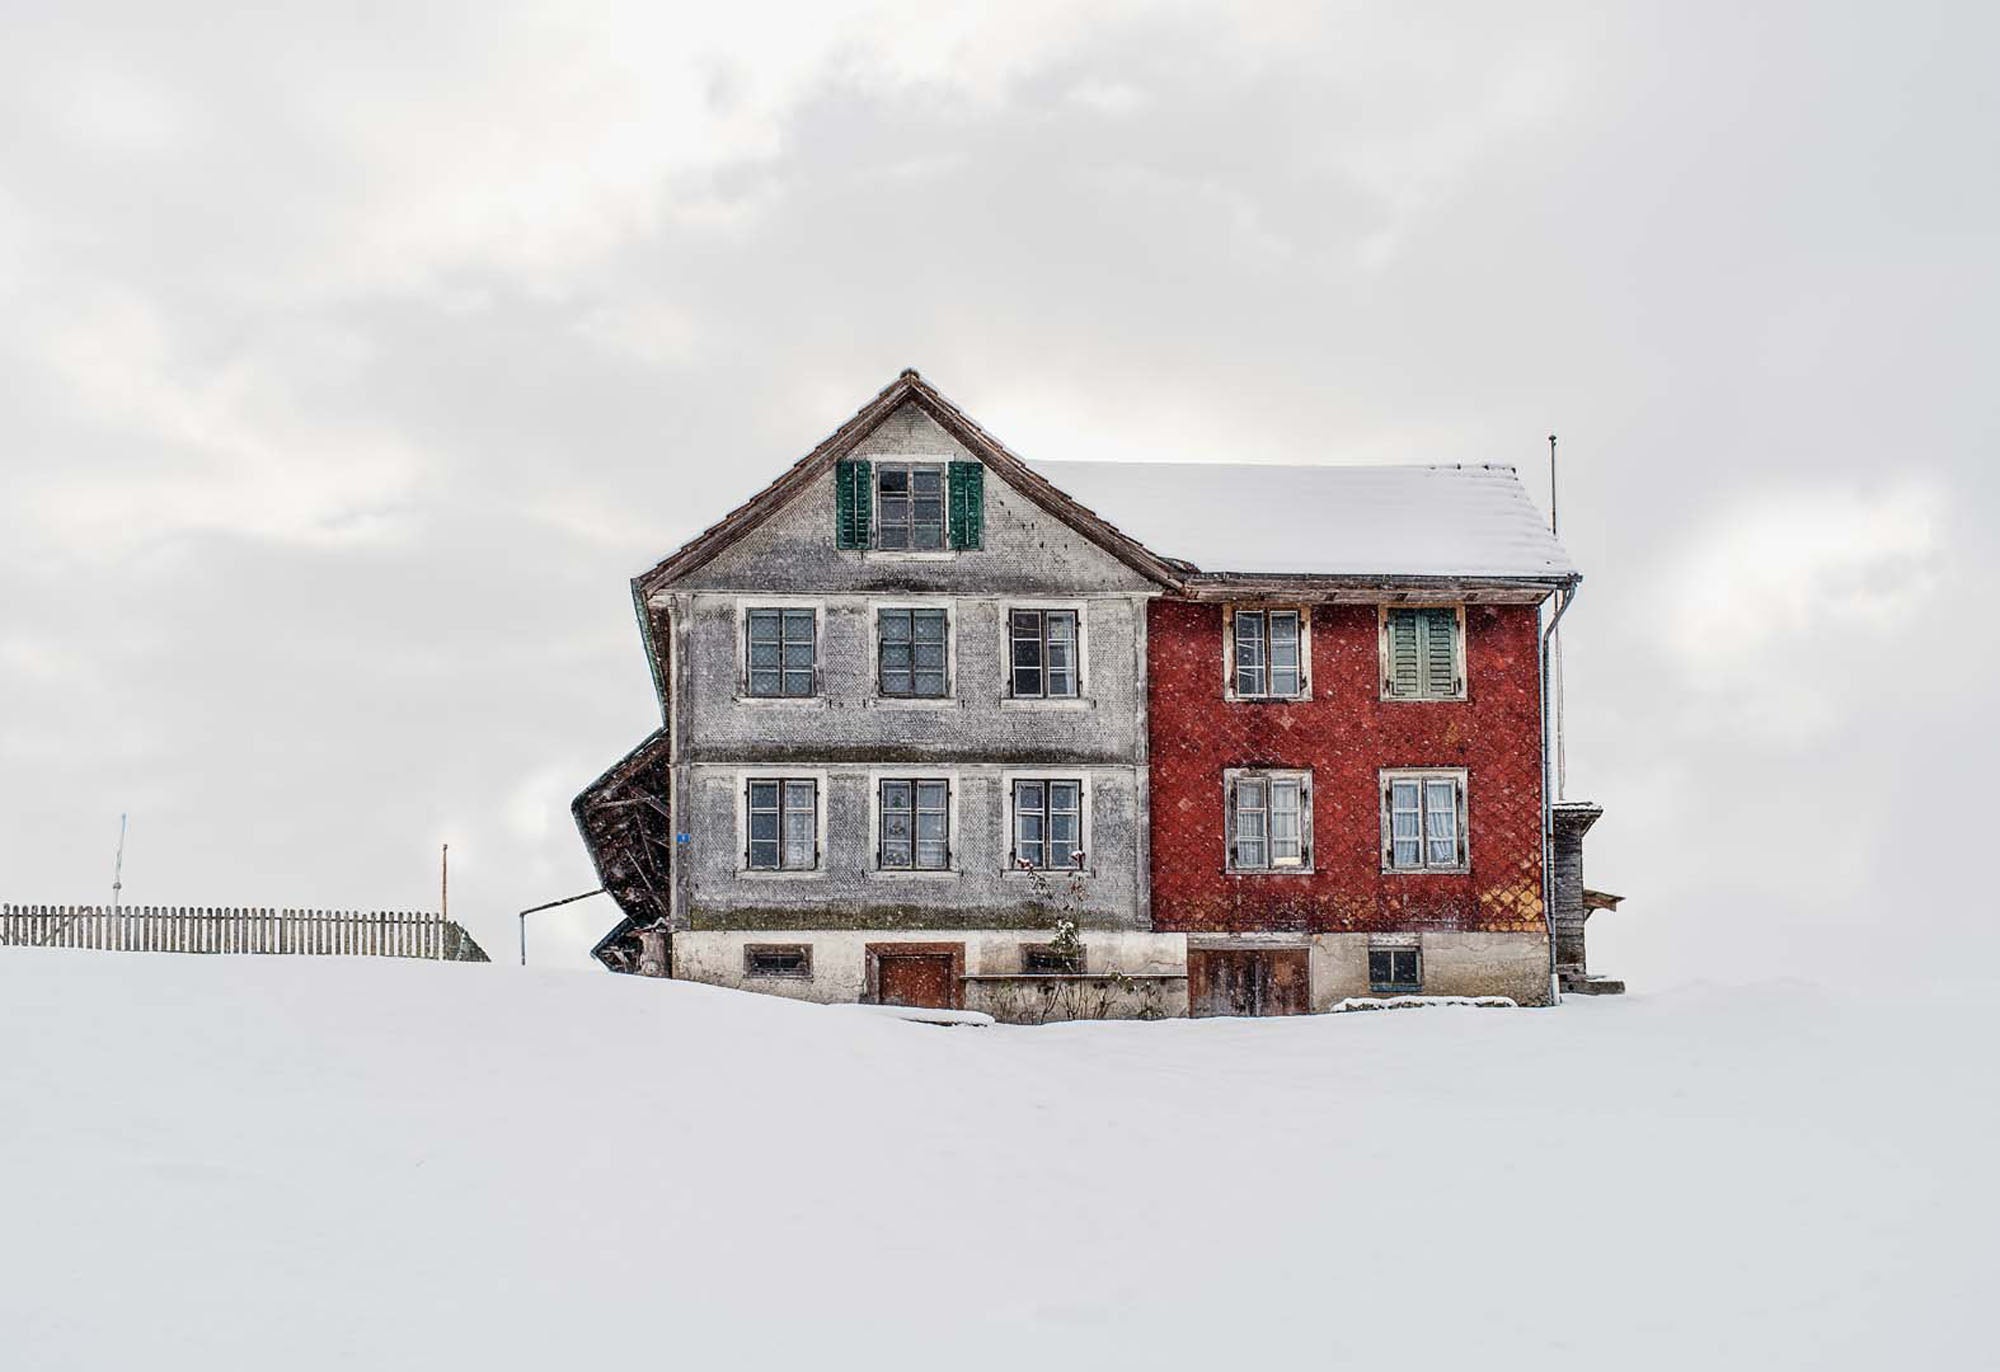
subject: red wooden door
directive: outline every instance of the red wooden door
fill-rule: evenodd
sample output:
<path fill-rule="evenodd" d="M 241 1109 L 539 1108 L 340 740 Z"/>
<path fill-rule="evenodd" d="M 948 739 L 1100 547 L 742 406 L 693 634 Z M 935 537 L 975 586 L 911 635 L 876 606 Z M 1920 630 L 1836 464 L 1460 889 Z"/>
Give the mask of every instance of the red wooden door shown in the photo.
<path fill-rule="evenodd" d="M 885 952 L 878 955 L 877 999 L 881 1004 L 914 1007 L 946 1009 L 955 1008 L 957 987 L 952 956 L 941 953 L 899 953 Z"/>

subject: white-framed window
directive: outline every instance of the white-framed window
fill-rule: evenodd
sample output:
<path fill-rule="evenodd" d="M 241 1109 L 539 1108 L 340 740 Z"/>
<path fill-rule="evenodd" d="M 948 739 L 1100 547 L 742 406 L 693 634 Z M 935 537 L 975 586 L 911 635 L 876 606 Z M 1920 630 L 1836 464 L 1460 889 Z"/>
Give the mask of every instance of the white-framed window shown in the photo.
<path fill-rule="evenodd" d="M 1309 771 L 1250 769 L 1231 769 L 1225 773 L 1225 796 L 1227 824 L 1228 870 L 1237 872 L 1308 871 L 1312 866 L 1311 839 L 1311 780 Z"/>
<path fill-rule="evenodd" d="M 881 696 L 895 698 L 942 698 L 950 695 L 950 614 L 943 606 L 885 606 L 876 608 L 877 666 L 877 690 Z"/>
<path fill-rule="evenodd" d="M 1468 869 L 1466 775 L 1463 769 L 1421 769 L 1381 773 L 1383 869 L 1390 872 L 1463 871 Z"/>
<path fill-rule="evenodd" d="M 877 779 L 877 868 L 883 871 L 948 871 L 951 867 L 951 782 L 943 778 L 895 777 Z"/>
<path fill-rule="evenodd" d="M 1072 608 L 1015 608 L 1008 612 L 1010 695 L 1017 699 L 1072 699 L 1080 696 L 1080 613 Z"/>
<path fill-rule="evenodd" d="M 1010 779 L 1009 787 L 1011 833 L 1010 866 L 1017 869 L 1052 870 L 1081 870 L 1085 861 L 1085 818 L 1089 792 L 1082 778 L 1035 777 Z"/>
<path fill-rule="evenodd" d="M 1466 698 L 1465 618 L 1462 605 L 1437 606 L 1383 606 L 1381 612 L 1380 643 L 1383 700 L 1461 700 Z"/>
<path fill-rule="evenodd" d="M 1416 994 L 1422 991 L 1421 952 L 1416 946 L 1371 946 L 1368 951 L 1368 966 L 1370 990 L 1379 993 Z"/>
<path fill-rule="evenodd" d="M 743 799 L 745 819 L 744 867 L 751 872 L 793 872 L 818 870 L 820 863 L 820 811 L 822 788 L 819 778 L 789 777 L 756 777 L 744 781 Z"/>
<path fill-rule="evenodd" d="M 905 551 L 940 551 L 947 547 L 947 468 L 944 463 L 875 462 L 876 493 L 875 547 L 882 550 Z"/>
<path fill-rule="evenodd" d="M 1303 699 L 1310 693 L 1307 665 L 1310 660 L 1310 611 L 1303 607 L 1232 607 L 1225 616 L 1225 695 L 1231 699 Z"/>
<path fill-rule="evenodd" d="M 817 612 L 811 607 L 757 606 L 743 609 L 745 695 L 757 698 L 808 698 L 817 695 Z"/>

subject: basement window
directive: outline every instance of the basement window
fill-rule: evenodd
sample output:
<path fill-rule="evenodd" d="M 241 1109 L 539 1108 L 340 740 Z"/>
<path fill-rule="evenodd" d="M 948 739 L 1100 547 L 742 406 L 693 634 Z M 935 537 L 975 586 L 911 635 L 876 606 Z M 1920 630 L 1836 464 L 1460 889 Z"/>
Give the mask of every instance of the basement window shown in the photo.
<path fill-rule="evenodd" d="M 1068 953 L 1061 952 L 1050 945 L 1022 945 L 1023 972 L 1028 975 L 1081 975 L 1084 970 L 1084 954 L 1081 949 Z"/>
<path fill-rule="evenodd" d="M 1380 993 L 1411 994 L 1420 992 L 1422 988 L 1420 953 L 1417 948 L 1370 948 L 1368 955 L 1370 990 Z"/>
<path fill-rule="evenodd" d="M 812 946 L 802 944 L 780 945 L 753 945 L 744 947 L 744 975 L 750 978 L 812 979 Z"/>

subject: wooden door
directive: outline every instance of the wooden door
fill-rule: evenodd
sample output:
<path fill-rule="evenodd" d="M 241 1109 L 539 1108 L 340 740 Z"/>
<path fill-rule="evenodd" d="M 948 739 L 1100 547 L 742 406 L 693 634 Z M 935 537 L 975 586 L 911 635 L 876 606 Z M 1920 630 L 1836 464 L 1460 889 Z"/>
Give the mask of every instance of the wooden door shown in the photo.
<path fill-rule="evenodd" d="M 1188 954 L 1190 1014 L 1197 1017 L 1212 1016 L 1246 1017 L 1303 1014 L 1310 1010 L 1309 957 L 1305 949 L 1191 949 Z"/>
<path fill-rule="evenodd" d="M 947 953 L 885 951 L 877 955 L 877 1001 L 884 1005 L 945 1009 L 956 1008 L 958 987 L 953 958 Z"/>

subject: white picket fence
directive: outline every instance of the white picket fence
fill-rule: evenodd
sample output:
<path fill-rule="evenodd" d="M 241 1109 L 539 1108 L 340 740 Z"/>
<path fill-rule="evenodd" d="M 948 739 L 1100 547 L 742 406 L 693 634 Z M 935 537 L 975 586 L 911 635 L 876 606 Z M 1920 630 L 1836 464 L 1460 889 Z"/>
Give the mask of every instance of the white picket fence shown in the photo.
<path fill-rule="evenodd" d="M 376 912 L 290 909 L 140 906 L 72 906 L 0 904 L 0 946 L 31 946 L 128 951 L 192 953 L 349 955 L 486 962 L 486 955 L 457 923 L 433 912 Z"/>

